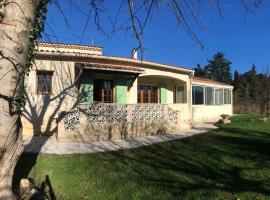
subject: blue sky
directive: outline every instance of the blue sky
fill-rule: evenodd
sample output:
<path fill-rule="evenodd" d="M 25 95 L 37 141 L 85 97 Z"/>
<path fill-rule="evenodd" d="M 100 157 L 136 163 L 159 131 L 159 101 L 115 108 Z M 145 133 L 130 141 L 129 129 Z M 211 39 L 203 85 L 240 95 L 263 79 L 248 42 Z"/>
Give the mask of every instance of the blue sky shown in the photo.
<path fill-rule="evenodd" d="M 200 28 L 194 21 L 189 18 L 187 19 L 193 31 L 203 43 L 204 49 L 200 48 L 187 34 L 181 26 L 177 27 L 175 18 L 169 10 L 165 7 L 158 13 L 154 13 L 144 31 L 143 44 L 145 49 L 143 55 L 143 59 L 168 64 L 192 68 L 199 63 L 203 66 L 207 64 L 207 59 L 210 59 L 216 52 L 220 51 L 224 52 L 226 56 L 232 63 L 232 71 L 237 70 L 244 72 L 251 68 L 252 63 L 255 63 L 258 71 L 263 71 L 264 67 L 270 63 L 270 14 L 269 10 L 270 6 L 270 1 L 266 0 L 262 0 L 261 6 L 246 15 L 240 0 L 221 0 L 222 18 L 218 15 L 217 10 L 206 5 L 202 7 L 201 19 L 204 29 Z M 90 18 L 89 25 L 86 29 L 83 37 L 83 30 L 87 20 L 87 16 L 77 9 L 69 5 L 67 0 L 60 0 L 61 12 L 54 3 L 49 6 L 43 41 L 89 44 L 98 45 L 104 47 L 104 54 L 117 56 L 130 57 L 132 49 L 137 47 L 137 42 L 132 31 L 119 31 L 108 37 L 93 24 L 93 18 Z M 106 10 L 105 14 L 109 13 L 112 19 L 115 19 L 119 3 L 123 0 L 105 0 L 103 5 Z M 101 17 L 101 24 L 106 33 L 112 32 L 112 25 L 107 17 Z M 118 17 L 116 27 L 124 22 L 128 19 L 127 8 L 123 7 L 121 13 Z M 85 13 L 89 12 L 88 0 L 77 0 L 77 6 L 81 7 Z M 63 18 L 61 13 L 63 12 L 68 22 L 68 26 Z"/>

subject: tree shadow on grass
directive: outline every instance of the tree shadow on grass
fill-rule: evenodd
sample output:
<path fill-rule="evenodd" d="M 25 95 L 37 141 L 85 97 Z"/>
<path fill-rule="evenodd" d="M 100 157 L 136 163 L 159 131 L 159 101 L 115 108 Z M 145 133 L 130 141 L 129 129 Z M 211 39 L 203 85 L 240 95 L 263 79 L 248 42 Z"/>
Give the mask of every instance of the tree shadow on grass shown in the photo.
<path fill-rule="evenodd" d="M 100 156 L 116 158 L 122 163 L 114 169 L 119 172 L 123 166 L 132 170 L 127 171 L 129 179 L 139 182 L 141 186 L 158 188 L 162 191 L 171 193 L 175 197 L 183 197 L 190 194 L 188 192 L 204 191 L 206 198 L 214 195 L 212 191 L 222 191 L 230 194 L 232 199 L 234 194 L 245 193 L 247 192 L 253 195 L 259 195 L 270 196 L 270 177 L 254 177 L 252 172 L 259 172 L 262 168 L 266 168 L 270 172 L 269 166 L 270 160 L 270 141 L 266 142 L 259 138 L 257 140 L 231 136 L 231 134 L 241 135 L 242 131 L 238 132 L 231 130 L 227 136 L 209 133 L 181 140 L 158 144 L 136 149 L 121 151 L 109 154 L 103 154 Z"/>
<path fill-rule="evenodd" d="M 42 183 L 40 188 L 40 192 L 44 194 L 49 194 L 47 195 L 49 198 L 49 200 L 56 200 L 56 196 L 50 180 L 49 175 L 47 175 L 46 174 L 45 179 Z"/>
<path fill-rule="evenodd" d="M 270 195 L 270 167 L 270 149 L 269 132 L 247 130 L 240 128 L 224 127 L 208 133 L 170 142 L 165 142 L 153 145 L 132 149 L 101 153 L 90 155 L 84 155 L 90 158 L 91 162 L 89 166 L 95 161 L 102 163 L 111 163 L 106 165 L 101 165 L 102 169 L 101 172 L 97 164 L 95 173 L 100 173 L 100 179 L 105 178 L 104 182 L 112 183 L 114 188 L 122 187 L 126 188 L 125 184 L 129 181 L 133 182 L 137 187 L 130 189 L 137 192 L 146 188 L 151 188 L 158 193 L 149 199 L 159 197 L 166 193 L 175 198 L 184 199 L 197 199 L 201 197 L 203 199 L 234 199 L 240 196 L 246 199 L 265 198 Z M 32 159 L 31 155 L 26 154 L 20 158 L 18 169 L 20 175 L 27 174 L 27 162 L 31 166 Z M 115 172 L 116 176 L 110 174 Z"/>

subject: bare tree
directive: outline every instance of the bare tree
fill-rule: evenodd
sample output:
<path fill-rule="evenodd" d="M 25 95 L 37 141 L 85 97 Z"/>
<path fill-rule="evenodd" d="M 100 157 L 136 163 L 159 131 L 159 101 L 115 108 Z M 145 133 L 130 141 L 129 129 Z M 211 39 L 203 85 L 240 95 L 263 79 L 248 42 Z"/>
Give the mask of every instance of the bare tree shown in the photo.
<path fill-rule="evenodd" d="M 24 86 L 24 78 L 30 65 L 32 54 L 34 53 L 33 46 L 33 41 L 42 29 L 41 28 L 44 18 L 40 18 L 40 13 L 48 2 L 48 0 L 0 0 L 0 37 L 1 41 L 0 48 L 0 199 L 10 199 L 14 198 L 12 191 L 12 180 L 14 168 L 22 151 L 21 124 L 20 118 Z M 131 30 L 134 34 L 139 46 L 135 49 L 141 49 L 143 52 L 143 40 L 144 30 L 151 17 L 155 11 L 159 12 L 165 5 L 175 17 L 179 26 L 183 27 L 192 40 L 202 47 L 203 45 L 190 26 L 189 20 L 192 19 L 198 22 L 202 6 L 201 5 L 205 3 L 218 10 L 219 15 L 222 16 L 221 8 L 219 0 L 137 0 L 121 0 L 119 8 L 119 14 L 124 8 L 128 8 L 128 19 L 121 25 L 116 27 L 117 16 L 112 20 L 113 29 L 112 33 L 122 28 Z M 100 18 L 104 15 L 108 17 L 109 9 L 103 7 L 103 0 L 88 0 L 90 11 L 85 15 L 92 18 L 97 28 L 106 34 L 100 22 Z M 246 11 L 250 11 L 250 3 L 256 7 L 260 4 L 260 0 L 241 0 Z M 70 5 L 77 6 L 78 1 L 69 0 Z M 57 0 L 52 0 L 58 7 L 61 12 L 61 6 Z M 87 27 L 89 21 L 88 19 L 85 27 Z M 65 22 L 68 24 L 66 17 Z"/>
<path fill-rule="evenodd" d="M 40 0 L 23 0 L 25 1 L 17 0 L 0 0 L 0 13 L 1 18 L 0 25 L 0 37 L 1 41 L 0 48 L 0 129 L 0 199 L 13 199 L 12 186 L 12 180 L 14 168 L 22 151 L 21 127 L 20 116 L 20 108 L 16 105 L 20 104 L 19 100 L 24 86 L 23 84 L 25 71 L 25 67 L 27 67 L 30 40 L 31 40 L 30 36 L 40 10 L 44 1 Z"/>

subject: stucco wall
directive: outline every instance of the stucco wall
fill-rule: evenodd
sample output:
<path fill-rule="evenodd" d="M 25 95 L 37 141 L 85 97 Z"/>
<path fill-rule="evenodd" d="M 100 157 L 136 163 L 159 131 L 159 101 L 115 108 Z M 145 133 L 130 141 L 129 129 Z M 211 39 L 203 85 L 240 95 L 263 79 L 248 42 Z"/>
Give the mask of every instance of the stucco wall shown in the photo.
<path fill-rule="evenodd" d="M 167 96 L 166 103 L 172 108 L 176 110 L 180 111 L 180 118 L 181 128 L 189 128 L 192 121 L 191 116 L 192 118 L 191 111 L 191 81 L 188 74 L 184 74 L 176 73 L 168 71 L 163 71 L 149 68 L 145 68 L 145 73 L 141 75 L 138 79 L 138 84 L 144 84 L 151 83 L 157 85 L 157 86 L 165 82 L 167 86 Z M 174 102 L 174 87 L 180 85 L 184 85 L 185 87 L 185 91 L 186 95 L 185 100 L 186 103 L 181 103 L 173 104 Z"/>
<path fill-rule="evenodd" d="M 23 135 L 42 134 L 51 134 L 55 133 L 56 129 L 56 119 L 58 116 L 58 112 L 62 110 L 69 110 L 73 108 L 78 102 L 78 95 L 79 93 L 77 89 L 73 84 L 75 79 L 74 62 L 51 61 L 49 60 L 36 60 L 33 69 L 30 73 L 26 80 L 27 102 L 22 118 L 23 126 Z M 44 70 L 53 71 L 52 88 L 52 94 L 48 95 L 37 94 L 37 80 L 36 71 L 39 70 Z"/>
<path fill-rule="evenodd" d="M 188 91 L 187 89 L 189 84 L 179 79 L 172 78 L 165 76 L 149 75 L 147 76 L 145 75 L 138 78 L 138 85 L 143 85 L 154 86 L 158 87 L 159 91 L 160 103 L 171 104 L 175 103 L 174 102 L 174 94 L 175 86 L 179 86 L 181 85 L 185 87 L 185 102 L 187 102 Z"/>
<path fill-rule="evenodd" d="M 137 93 L 138 79 L 136 78 L 137 79 L 133 79 L 129 85 L 128 90 L 128 94 L 127 99 L 129 104 L 136 104 L 137 102 Z"/>
<path fill-rule="evenodd" d="M 173 89 L 175 85 L 183 84 L 185 85 L 186 93 L 186 103 L 187 101 L 186 108 L 191 111 L 191 104 L 190 104 L 192 96 L 191 95 L 191 81 L 188 74 L 183 74 L 166 71 L 158 70 L 149 68 L 145 68 L 145 73 L 140 76 L 141 79 L 145 78 L 147 81 L 147 77 L 151 77 L 148 75 L 151 75 L 153 77 L 157 77 L 157 79 L 156 81 L 166 80 L 167 78 L 167 89 L 168 87 L 167 95 L 167 102 L 168 104 L 172 104 L 173 102 Z"/>
<path fill-rule="evenodd" d="M 232 115 L 233 113 L 232 109 L 232 105 L 228 104 L 224 105 L 193 105 L 192 108 L 192 114 L 193 122 L 212 122 L 217 121 L 222 118 L 220 116 L 220 115 L 225 114 Z"/>
<path fill-rule="evenodd" d="M 186 103 L 184 104 L 169 104 L 169 105 L 171 108 L 180 112 L 179 117 L 180 115 L 180 120 L 179 124 L 180 122 L 180 127 L 181 129 L 190 128 L 192 122 L 190 109 L 190 105 Z"/>

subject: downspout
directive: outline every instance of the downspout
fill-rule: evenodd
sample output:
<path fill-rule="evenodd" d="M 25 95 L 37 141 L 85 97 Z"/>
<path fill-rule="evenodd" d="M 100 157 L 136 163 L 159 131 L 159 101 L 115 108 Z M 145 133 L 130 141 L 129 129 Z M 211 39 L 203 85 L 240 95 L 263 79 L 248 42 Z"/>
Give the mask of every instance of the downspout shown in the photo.
<path fill-rule="evenodd" d="M 189 107 L 190 119 L 190 125 L 192 125 L 193 121 L 193 117 L 192 102 L 192 80 L 194 76 L 194 71 L 191 71 L 193 72 L 189 73 L 190 89 L 189 96 L 189 104 L 188 102 Z"/>

